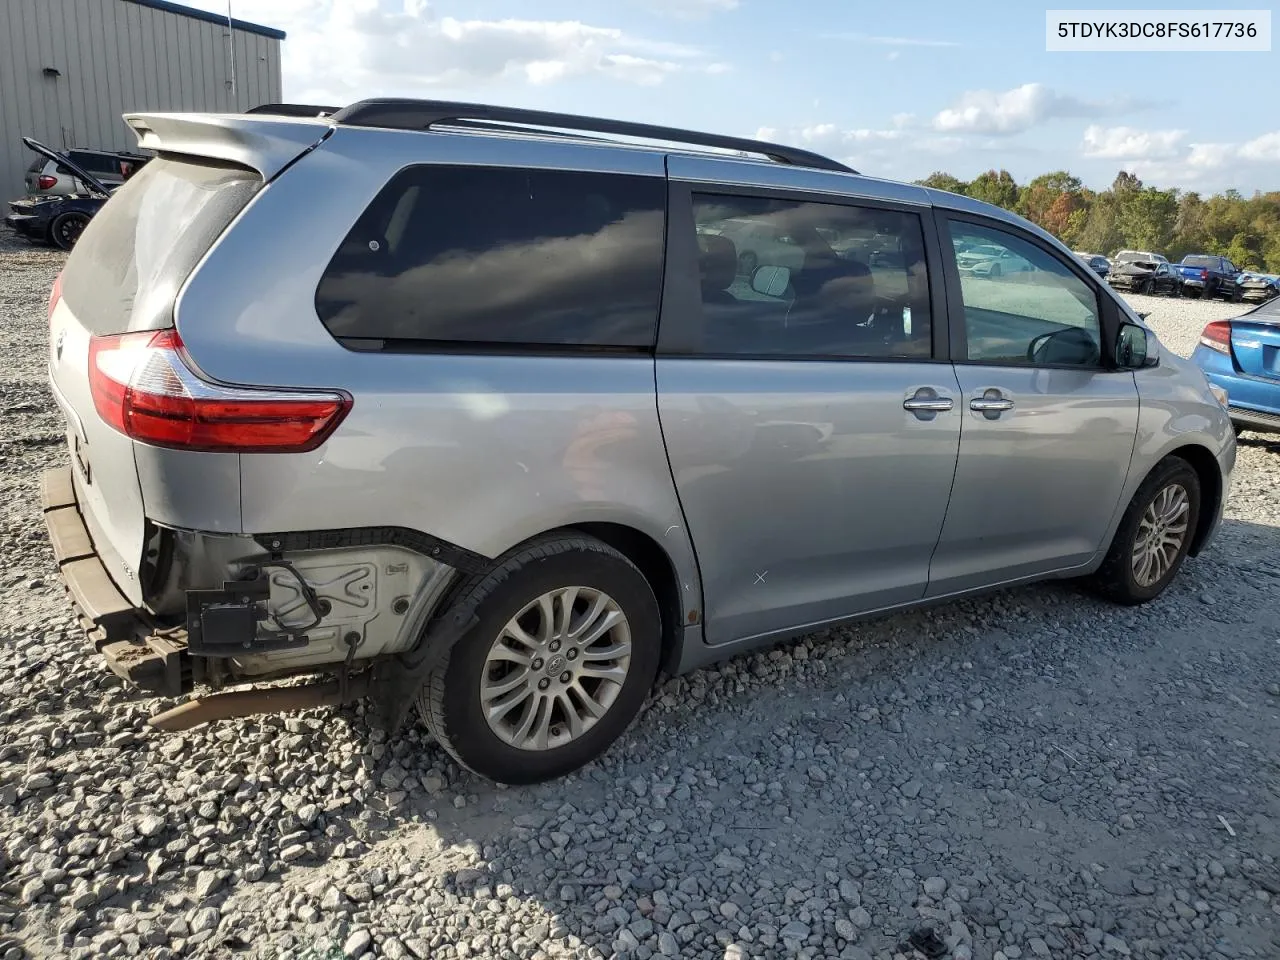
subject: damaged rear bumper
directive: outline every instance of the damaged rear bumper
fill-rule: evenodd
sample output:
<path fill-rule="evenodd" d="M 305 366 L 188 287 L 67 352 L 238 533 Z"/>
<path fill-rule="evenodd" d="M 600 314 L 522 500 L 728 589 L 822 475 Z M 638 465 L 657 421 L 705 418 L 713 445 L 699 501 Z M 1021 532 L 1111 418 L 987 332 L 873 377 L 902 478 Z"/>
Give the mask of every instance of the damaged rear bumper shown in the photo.
<path fill-rule="evenodd" d="M 245 539 L 249 553 L 240 564 L 204 563 L 194 581 L 184 578 L 166 590 L 169 601 L 185 598 L 185 610 L 164 618 L 134 606 L 115 585 L 95 547 L 77 499 L 71 467 L 48 470 L 42 478 L 42 504 L 46 527 L 64 585 L 87 636 L 112 672 L 137 688 L 160 696 L 177 697 L 203 685 L 214 688 L 309 675 L 319 681 L 302 686 L 263 686 L 194 698 L 150 719 L 153 725 L 166 730 L 184 729 L 213 720 L 333 705 L 371 695 L 389 727 L 400 725 L 421 684 L 441 655 L 475 622 L 474 612 L 463 605 L 439 609 L 459 568 L 474 568 L 480 561 L 446 554 L 439 542 L 420 543 L 397 530 L 330 531 L 269 535 Z M 184 558 L 202 556 L 189 538 Z M 216 579 L 221 589 L 207 589 L 208 582 Z M 183 536 L 199 539 L 202 535 L 188 530 Z"/>
<path fill-rule="evenodd" d="M 89 639 L 114 674 L 141 689 L 161 695 L 177 696 L 191 688 L 192 681 L 185 629 L 163 627 L 129 602 L 114 584 L 93 545 L 76 499 L 70 466 L 46 471 L 42 477 L 41 492 L 43 515 L 59 571 L 76 614 Z"/>

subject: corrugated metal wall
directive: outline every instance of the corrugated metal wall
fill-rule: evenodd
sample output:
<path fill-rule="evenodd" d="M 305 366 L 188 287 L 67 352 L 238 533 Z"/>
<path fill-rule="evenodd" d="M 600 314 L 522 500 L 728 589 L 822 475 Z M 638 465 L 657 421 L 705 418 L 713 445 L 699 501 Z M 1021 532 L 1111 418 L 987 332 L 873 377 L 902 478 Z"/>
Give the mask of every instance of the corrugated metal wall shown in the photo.
<path fill-rule="evenodd" d="M 121 0 L 0 0 L 0 198 L 10 199 L 23 193 L 23 173 L 36 156 L 22 145 L 20 137 L 29 135 L 55 148 L 85 147 L 119 150 L 136 150 L 137 140 L 121 119 L 121 113 L 139 111 L 195 111 L 234 112 L 281 99 L 280 40 L 240 29 L 233 30 L 235 58 L 235 96 L 230 89 L 226 23 L 214 23 Z M 58 78 L 44 75 L 46 66 L 60 71 Z"/>

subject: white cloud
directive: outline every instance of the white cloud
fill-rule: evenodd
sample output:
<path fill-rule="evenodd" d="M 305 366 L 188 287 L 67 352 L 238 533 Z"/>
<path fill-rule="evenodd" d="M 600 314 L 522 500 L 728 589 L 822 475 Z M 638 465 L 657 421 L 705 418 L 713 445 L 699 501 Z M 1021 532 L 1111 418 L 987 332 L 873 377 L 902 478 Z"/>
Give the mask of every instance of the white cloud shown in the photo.
<path fill-rule="evenodd" d="M 1126 160 L 1171 158 L 1178 154 L 1187 131 L 1178 129 L 1164 130 L 1143 130 L 1125 126 L 1105 127 L 1094 124 L 1085 129 L 1083 136 L 1082 152 L 1085 157 L 1101 159 L 1117 159 Z"/>
<path fill-rule="evenodd" d="M 933 119 L 933 126 L 939 131 L 1001 135 L 1020 133 L 1039 123 L 1052 119 L 1106 115 L 1133 108 L 1135 104 L 1125 101 L 1093 102 L 1057 92 L 1041 83 L 1028 83 L 1006 91 L 977 90 L 965 92 L 954 105 L 939 112 Z"/>
<path fill-rule="evenodd" d="M 1253 161 L 1272 162 L 1280 162 L 1280 131 L 1274 131 L 1260 136 L 1243 144 L 1239 149 L 1239 154 L 1242 158 Z"/>
<path fill-rule="evenodd" d="M 1248 192 L 1260 186 L 1274 189 L 1274 166 L 1280 158 L 1280 129 L 1243 142 L 1205 142 L 1188 144 L 1185 151 L 1169 157 L 1126 160 L 1124 167 L 1148 182 L 1161 187 L 1176 187 L 1183 190 L 1218 191 L 1231 187 Z"/>
<path fill-rule="evenodd" d="M 429 94 L 442 88 L 471 89 L 501 82 L 546 85 L 576 77 L 596 76 L 652 87 L 674 76 L 725 72 L 727 65 L 713 62 L 700 50 L 684 45 L 652 40 L 615 27 L 572 20 L 502 19 L 464 19 L 442 15 L 426 0 L 236 0 L 234 16 L 285 29 L 289 35 L 282 48 L 285 95 L 289 100 L 346 102 L 362 96 Z M 738 0 L 700 0 L 695 6 L 706 9 L 731 9 Z M 209 10 L 214 0 L 195 0 Z"/>

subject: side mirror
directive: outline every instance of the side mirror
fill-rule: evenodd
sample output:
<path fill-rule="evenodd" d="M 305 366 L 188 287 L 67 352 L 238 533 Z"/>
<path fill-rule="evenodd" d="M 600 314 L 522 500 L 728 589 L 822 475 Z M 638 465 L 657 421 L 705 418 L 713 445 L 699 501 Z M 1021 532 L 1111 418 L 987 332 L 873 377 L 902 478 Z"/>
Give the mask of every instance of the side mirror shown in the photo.
<path fill-rule="evenodd" d="M 781 297 L 785 292 L 790 282 L 791 272 L 787 267 L 766 264 L 759 266 L 753 271 L 750 283 L 752 290 L 757 293 L 772 297 Z"/>
<path fill-rule="evenodd" d="M 1154 334 L 1144 327 L 1130 322 L 1126 322 L 1121 325 L 1116 341 L 1115 358 L 1116 364 L 1120 369 L 1133 370 L 1157 366 L 1159 361 L 1159 344 Z"/>

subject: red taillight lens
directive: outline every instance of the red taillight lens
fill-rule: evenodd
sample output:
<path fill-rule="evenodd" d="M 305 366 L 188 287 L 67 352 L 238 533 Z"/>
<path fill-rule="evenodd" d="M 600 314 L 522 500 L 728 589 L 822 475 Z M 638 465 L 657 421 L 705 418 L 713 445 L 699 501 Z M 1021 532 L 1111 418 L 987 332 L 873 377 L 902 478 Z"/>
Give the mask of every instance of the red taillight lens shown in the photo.
<path fill-rule="evenodd" d="M 1231 340 L 1231 321 L 1215 321 L 1208 324 L 1202 332 L 1199 342 L 1203 345 L 1218 352 L 1229 355 Z"/>
<path fill-rule="evenodd" d="M 39 175 L 36 181 L 37 189 L 44 190 L 52 189 L 57 183 L 57 177 L 50 175 Z"/>
<path fill-rule="evenodd" d="M 89 350 L 89 379 L 97 413 L 108 425 L 136 440 L 158 446 L 209 452 L 274 453 L 304 452 L 315 449 L 332 433 L 351 407 L 350 397 L 340 392 L 307 392 L 224 386 L 206 382 L 195 375 L 184 357 L 184 347 L 175 329 L 91 338 Z"/>
<path fill-rule="evenodd" d="M 51 322 L 53 314 L 61 298 L 61 271 L 54 280 L 49 296 L 47 308 L 48 312 L 48 318 Z"/>
<path fill-rule="evenodd" d="M 1202 280 L 1206 280 L 1208 275 L 1207 269 L 1202 269 L 1200 272 L 1200 277 Z"/>

